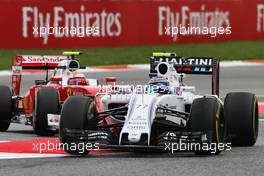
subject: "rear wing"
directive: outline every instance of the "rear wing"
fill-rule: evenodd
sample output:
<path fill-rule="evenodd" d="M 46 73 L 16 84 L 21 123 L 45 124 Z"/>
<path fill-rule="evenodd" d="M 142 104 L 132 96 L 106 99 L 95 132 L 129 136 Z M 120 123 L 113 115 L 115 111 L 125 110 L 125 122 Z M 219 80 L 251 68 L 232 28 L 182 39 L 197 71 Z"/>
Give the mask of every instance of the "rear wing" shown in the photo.
<path fill-rule="evenodd" d="M 20 69 L 45 69 L 43 70 L 50 69 L 55 69 L 61 61 L 67 59 L 67 56 L 50 56 L 32 55 L 17 55 L 13 61 L 13 70 L 17 68 L 18 69 L 17 67 L 20 67 Z"/>
<path fill-rule="evenodd" d="M 61 61 L 67 59 L 67 56 L 49 56 L 31 55 L 18 55 L 13 59 L 12 66 L 12 88 L 16 96 L 20 94 L 20 89 L 22 74 L 22 70 L 28 69 L 33 70 L 46 70 L 46 80 L 48 77 L 48 70 L 53 69 L 55 69 Z"/>
<path fill-rule="evenodd" d="M 219 61 L 217 58 L 209 57 L 177 57 L 176 55 L 172 54 L 171 55 L 167 54 L 165 55 L 160 54 L 158 55 L 154 55 L 154 56 L 150 58 L 150 77 L 156 76 L 157 75 L 156 66 L 161 62 L 165 62 L 173 64 L 175 69 L 179 73 L 191 74 L 206 75 L 212 75 L 212 94 L 215 95 L 219 95 Z"/>

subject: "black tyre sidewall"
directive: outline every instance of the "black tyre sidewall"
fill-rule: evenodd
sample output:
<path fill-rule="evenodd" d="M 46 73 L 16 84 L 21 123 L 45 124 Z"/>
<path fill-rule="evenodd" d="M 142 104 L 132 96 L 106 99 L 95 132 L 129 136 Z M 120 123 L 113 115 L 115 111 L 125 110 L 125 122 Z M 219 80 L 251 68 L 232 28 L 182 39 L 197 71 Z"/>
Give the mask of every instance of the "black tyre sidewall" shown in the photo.
<path fill-rule="evenodd" d="M 255 143 L 257 139 L 258 133 L 258 105 L 257 100 L 254 94 L 245 92 L 233 92 L 235 93 L 230 93 L 226 95 L 224 107 L 225 105 L 225 117 L 227 121 L 227 128 L 228 134 L 230 137 L 229 141 L 230 141 L 233 146 L 253 146 Z"/>
<path fill-rule="evenodd" d="M 217 98 L 213 97 L 202 97 L 204 98 L 199 98 L 194 100 L 191 108 L 190 121 L 190 128 L 192 132 L 206 132 L 209 143 L 213 143 L 217 145 L 220 143 L 224 143 L 225 141 L 226 131 L 224 126 L 223 129 L 220 129 L 220 122 L 224 124 L 223 107 L 221 103 Z M 217 149 L 216 153 L 211 153 L 211 151 L 194 151 L 198 154 L 218 154 L 222 152 Z"/>
<path fill-rule="evenodd" d="M 1 94 L 0 101 L 0 131 L 6 131 L 9 127 L 11 122 L 12 114 L 12 93 L 9 87 L 5 86 L 0 86 L 0 96 Z"/>
<path fill-rule="evenodd" d="M 60 131 L 60 141 L 65 144 L 65 143 L 69 146 L 73 143 L 78 144 L 78 142 L 71 138 L 68 138 L 64 133 L 65 130 L 96 130 L 97 128 L 98 120 L 95 114 L 97 112 L 95 104 L 92 98 L 83 96 L 71 96 L 66 100 L 63 107 L 61 112 Z M 88 151 L 84 152 L 80 152 L 77 150 L 71 150 L 68 148 L 63 150 L 70 154 L 81 155 L 86 155 Z"/>
<path fill-rule="evenodd" d="M 35 98 L 35 103 L 33 115 L 33 125 L 34 131 L 37 135 L 44 136 L 52 136 L 56 134 L 56 131 L 52 130 L 49 129 L 48 125 L 47 114 L 60 114 L 60 110 L 59 95 L 57 90 L 52 88 L 42 88 L 37 91 Z"/>
<path fill-rule="evenodd" d="M 96 112 L 96 108 L 93 100 L 89 97 L 75 96 L 70 96 L 65 102 L 62 109 L 61 114 L 60 129 L 68 129 L 91 130 L 95 130 L 97 126 L 97 120 L 94 115 Z"/>

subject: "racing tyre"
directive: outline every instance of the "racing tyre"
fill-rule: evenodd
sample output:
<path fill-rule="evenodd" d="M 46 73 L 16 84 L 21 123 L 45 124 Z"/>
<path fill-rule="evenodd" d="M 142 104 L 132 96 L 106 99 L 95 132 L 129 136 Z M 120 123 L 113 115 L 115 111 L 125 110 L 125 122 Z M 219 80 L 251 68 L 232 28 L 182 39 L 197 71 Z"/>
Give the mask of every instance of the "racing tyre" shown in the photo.
<path fill-rule="evenodd" d="M 97 130 L 98 120 L 98 119 L 95 114 L 97 111 L 95 104 L 92 98 L 83 96 L 70 96 L 65 102 L 61 112 L 60 131 L 60 138 L 61 142 L 65 145 L 66 143 L 66 147 L 64 147 L 64 149 L 67 153 L 77 155 L 85 155 L 90 151 L 86 149 L 87 148 L 80 150 L 80 148 L 72 147 L 71 148 L 72 145 L 79 146 L 81 146 L 78 144 L 85 144 L 85 143 L 76 139 L 74 135 L 68 134 L 72 131 Z"/>
<path fill-rule="evenodd" d="M 228 142 L 231 142 L 232 146 L 253 146 L 256 142 L 258 135 L 258 127 L 259 123 L 258 112 L 258 104 L 256 96 L 254 94 L 245 92 L 233 92 L 235 93 L 230 93 L 226 95 L 224 107 L 225 105 L 224 112 L 224 113 L 227 124 Z"/>
<path fill-rule="evenodd" d="M 222 146 L 221 150 L 218 146 L 220 143 L 221 145 L 225 142 L 226 132 L 225 123 L 223 113 L 223 107 L 221 103 L 217 98 L 213 97 L 202 97 L 204 98 L 199 98 L 194 100 L 191 108 L 190 119 L 189 124 L 192 132 L 202 132 L 206 134 L 207 142 L 204 142 L 200 143 L 199 148 L 195 149 L 195 153 L 197 154 L 204 155 L 219 154 L 223 149 L 224 151 L 224 146 Z"/>
<path fill-rule="evenodd" d="M 35 134 L 42 136 L 53 136 L 56 134 L 56 130 L 53 130 L 49 128 L 47 115 L 50 114 L 60 114 L 60 110 L 59 95 L 57 90 L 52 88 L 42 88 L 37 91 L 35 98 L 35 105 L 33 115 L 33 127 Z"/>
<path fill-rule="evenodd" d="M 0 101 L 0 131 L 6 131 L 9 127 L 11 122 L 12 114 L 12 93 L 9 87 L 5 86 L 0 86 L 0 96 L 1 94 Z"/>

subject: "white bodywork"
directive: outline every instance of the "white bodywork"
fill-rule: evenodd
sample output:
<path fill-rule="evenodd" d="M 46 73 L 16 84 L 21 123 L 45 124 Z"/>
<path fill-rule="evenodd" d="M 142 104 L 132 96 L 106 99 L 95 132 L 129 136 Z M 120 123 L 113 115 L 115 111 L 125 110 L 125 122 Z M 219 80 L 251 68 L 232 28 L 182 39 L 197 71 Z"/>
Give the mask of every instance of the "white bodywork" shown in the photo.
<path fill-rule="evenodd" d="M 162 74 L 158 72 L 158 76 L 166 77 L 170 84 L 169 89 L 169 93 L 163 94 L 156 92 L 152 92 L 148 89 L 146 85 L 140 88 L 136 86 L 136 90 L 132 94 L 122 95 L 105 95 L 102 99 L 101 103 L 101 107 L 106 107 L 102 110 L 107 110 L 107 105 L 113 102 L 128 103 L 128 111 L 125 120 L 124 125 L 119 136 L 119 143 L 120 145 L 123 134 L 128 134 L 128 139 L 129 143 L 134 144 L 140 142 L 142 134 L 147 134 L 148 138 L 148 145 L 150 144 L 150 140 L 151 128 L 154 120 L 157 114 L 157 107 L 162 106 L 182 112 L 186 112 L 185 105 L 191 105 L 194 99 L 202 97 L 202 96 L 194 94 L 196 87 L 184 86 L 180 79 L 183 75 L 177 73 L 173 66 L 167 63 L 160 63 L 162 64 L 166 64 L 168 68 L 169 68 L 167 72 Z M 171 121 L 177 124 L 182 124 L 186 125 L 187 122 L 181 118 L 178 118 L 174 116 L 166 115 L 166 120 Z"/>
<path fill-rule="evenodd" d="M 123 133 L 128 133 L 128 139 L 130 143 L 139 143 L 142 134 L 148 134 L 148 145 L 150 141 L 151 128 L 157 112 L 156 110 L 159 105 L 161 105 L 178 111 L 185 112 L 185 104 L 191 104 L 194 99 L 200 97 L 199 95 L 195 95 L 191 92 L 185 92 L 180 95 L 173 94 L 169 94 L 161 95 L 158 93 L 154 93 L 138 94 L 135 92 L 130 99 L 128 111 L 124 125 L 121 131 L 119 143 L 121 143 L 121 137 Z M 181 123 L 186 125 L 186 121 L 184 121 L 180 118 L 176 118 L 173 116 L 166 115 L 166 119 L 180 125 Z"/>
<path fill-rule="evenodd" d="M 158 69 L 157 70 L 158 74 L 156 75 L 160 77 L 165 77 L 169 82 L 169 91 L 166 93 L 161 93 L 156 91 L 151 91 L 149 85 L 137 86 L 132 93 L 121 93 L 99 94 L 95 97 L 101 97 L 99 106 L 100 106 L 102 112 L 109 110 L 109 105 L 112 103 L 121 104 L 123 105 L 128 104 L 128 110 L 124 121 L 123 121 L 112 116 L 109 116 L 107 120 L 110 120 L 112 124 L 123 122 L 125 122 L 121 130 L 119 137 L 119 143 L 121 146 L 122 138 L 123 134 L 127 134 L 129 143 L 133 144 L 137 144 L 141 140 L 141 136 L 145 133 L 148 137 L 148 145 L 150 145 L 150 138 L 152 125 L 159 112 L 157 112 L 158 107 L 160 106 L 175 110 L 182 112 L 186 112 L 186 105 L 191 105 L 194 99 L 202 97 L 201 95 L 194 95 L 195 87 L 183 85 L 182 81 L 183 74 L 178 74 L 172 65 L 162 62 L 157 66 L 158 68 L 160 64 L 165 64 L 168 68 L 166 73 L 160 73 Z M 165 115 L 166 120 L 173 122 L 179 125 L 186 125 L 187 121 L 182 119 L 182 118 L 169 115 Z M 59 121 L 60 117 L 49 114 L 48 117 L 48 122 L 50 126 L 57 127 L 59 126 Z M 217 98 L 219 98 L 215 95 L 212 95 Z"/>

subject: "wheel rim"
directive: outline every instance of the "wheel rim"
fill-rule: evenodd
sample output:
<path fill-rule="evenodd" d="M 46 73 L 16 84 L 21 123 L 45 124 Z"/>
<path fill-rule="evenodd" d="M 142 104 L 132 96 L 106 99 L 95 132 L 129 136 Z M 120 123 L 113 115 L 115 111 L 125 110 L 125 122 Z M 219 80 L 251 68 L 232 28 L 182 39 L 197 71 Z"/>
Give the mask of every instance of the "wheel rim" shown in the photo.
<path fill-rule="evenodd" d="M 216 116 L 216 142 L 219 143 L 224 141 L 225 135 L 225 122 L 223 112 L 223 107 L 220 102 L 218 104 Z"/>

